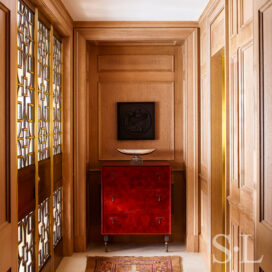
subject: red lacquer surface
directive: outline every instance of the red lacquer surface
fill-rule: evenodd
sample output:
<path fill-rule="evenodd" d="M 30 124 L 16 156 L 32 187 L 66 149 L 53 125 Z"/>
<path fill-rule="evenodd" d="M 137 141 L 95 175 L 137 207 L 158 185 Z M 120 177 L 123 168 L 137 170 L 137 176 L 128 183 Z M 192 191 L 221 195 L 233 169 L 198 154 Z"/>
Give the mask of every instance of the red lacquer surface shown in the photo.
<path fill-rule="evenodd" d="M 146 165 L 142 166 L 124 165 L 118 166 L 102 166 L 102 234 L 106 235 L 121 234 L 171 234 L 171 170 L 169 165 Z"/>

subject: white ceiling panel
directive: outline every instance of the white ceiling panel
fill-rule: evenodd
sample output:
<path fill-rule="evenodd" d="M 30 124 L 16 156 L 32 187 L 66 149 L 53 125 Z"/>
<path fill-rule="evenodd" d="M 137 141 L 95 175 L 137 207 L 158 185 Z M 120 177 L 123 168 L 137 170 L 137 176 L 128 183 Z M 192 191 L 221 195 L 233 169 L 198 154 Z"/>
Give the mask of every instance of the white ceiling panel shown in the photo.
<path fill-rule="evenodd" d="M 74 21 L 197 21 L 208 2 L 208 0 L 62 0 Z"/>

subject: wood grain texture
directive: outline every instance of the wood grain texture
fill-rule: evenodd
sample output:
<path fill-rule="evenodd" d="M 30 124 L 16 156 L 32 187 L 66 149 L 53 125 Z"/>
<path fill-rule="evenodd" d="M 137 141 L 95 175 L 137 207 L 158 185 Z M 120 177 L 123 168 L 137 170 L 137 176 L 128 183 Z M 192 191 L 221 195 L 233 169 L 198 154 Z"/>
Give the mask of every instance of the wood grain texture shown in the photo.
<path fill-rule="evenodd" d="M 188 111 L 179 107 L 180 114 L 186 121 L 186 128 L 190 133 L 182 132 L 181 121 L 178 125 L 178 129 L 187 139 L 181 142 L 181 147 L 188 146 L 185 152 L 190 158 L 186 167 L 192 172 L 187 177 L 187 184 L 189 188 L 190 196 L 187 203 L 194 203 L 187 206 L 186 210 L 189 221 L 189 229 L 193 231 L 187 234 L 187 248 L 192 251 L 198 251 L 198 225 L 199 223 L 197 210 L 198 204 L 198 177 L 197 173 L 198 161 L 198 148 L 197 144 L 198 140 L 198 131 L 194 138 L 189 138 L 189 134 L 194 136 L 194 132 L 198 130 L 197 120 L 198 116 L 197 110 L 198 100 L 198 33 L 196 28 L 167 28 L 154 27 L 150 22 L 151 27 L 136 28 L 118 27 L 111 26 L 105 27 L 87 27 L 75 29 L 75 48 L 77 48 L 81 42 L 79 36 L 83 38 L 86 42 L 91 40 L 92 42 L 88 50 L 90 54 L 96 54 L 94 48 L 95 41 L 122 42 L 132 42 L 135 47 L 135 41 L 142 42 L 168 42 L 170 40 L 182 42 L 192 33 L 190 42 L 191 50 L 185 51 L 186 61 L 190 61 L 190 73 L 188 72 L 189 77 L 181 85 L 187 89 L 191 96 L 187 102 L 183 102 L 186 107 L 194 109 L 194 114 L 183 114 Z M 83 73 L 87 72 L 92 74 L 92 67 L 89 60 L 83 66 L 77 61 L 86 53 L 78 55 L 80 50 L 76 49 L 75 58 L 75 79 L 76 93 L 79 87 L 81 90 L 83 82 L 79 81 L 79 70 Z M 92 150 L 92 156 L 96 159 L 91 159 L 88 154 L 83 153 L 75 155 L 75 167 L 80 163 L 83 165 L 86 158 L 90 165 L 98 161 L 98 150 L 96 145 L 91 149 L 91 144 L 98 140 L 94 136 L 93 140 L 86 144 L 87 148 Z M 86 127 L 81 126 L 77 127 L 78 120 L 75 121 L 75 135 L 82 135 L 86 137 L 85 130 L 87 127 L 89 131 L 95 131 L 97 128 L 97 114 L 90 115 L 85 111 L 87 117 L 88 123 Z M 85 211 L 84 199 L 79 200 L 76 196 L 75 222 L 76 226 L 75 229 L 79 234 L 79 229 L 84 229 L 80 225 L 84 224 L 83 220 L 78 220 L 81 213 Z M 85 166 L 75 168 L 75 191 L 76 195 L 86 195 L 84 187 L 80 185 L 79 177 L 83 177 L 87 173 L 83 171 Z M 93 99 L 88 99 L 87 107 L 95 110 L 97 102 L 98 96 Z M 86 234 L 83 230 L 82 234 L 82 238 L 79 242 L 84 249 L 86 241 Z M 86 89 L 97 88 L 95 84 L 88 84 Z M 75 97 L 75 109 L 81 106 Z M 179 169 L 180 163 L 174 164 L 175 169 Z M 181 102 L 184 96 L 175 99 Z M 109 73 L 105 73 L 103 78 L 109 77 Z M 98 80 L 93 73 L 94 82 Z M 182 153 L 177 156 L 182 159 Z M 81 107 L 83 113 L 85 105 Z M 82 138 L 84 145 L 86 140 Z M 189 139 L 192 141 L 188 144 Z M 95 167 L 90 168 L 95 170 Z"/>
<path fill-rule="evenodd" d="M 2 139 L 6 138 L 5 135 L 8 135 L 9 142 L 6 141 L 8 151 L 5 155 L 6 165 L 9 164 L 9 168 L 6 168 L 5 172 L 6 180 L 0 180 L 2 186 L 4 181 L 7 190 L 4 199 L 6 200 L 4 206 L 1 206 L 0 211 L 5 213 L 5 215 L 1 216 L 0 227 L 0 244 L 2 245 L 0 259 L 0 271 L 16 271 L 17 267 L 17 230 L 18 215 L 17 184 L 17 171 L 13 170 L 17 168 L 17 160 L 16 156 L 17 152 L 16 139 L 16 100 L 16 55 L 15 53 L 17 49 L 16 36 L 16 2 L 14 1 L 2 0 L 0 4 L 0 18 L 1 40 L 4 39 L 1 44 L 0 54 L 4 54 L 5 58 L 1 57 L 0 62 L 1 77 L 0 84 L 1 99 L 6 98 L 4 101 L 5 105 L 5 112 L 4 116 L 1 114 L 0 122 L 3 126 L 3 116 L 8 125 L 0 133 Z M 1 153 L 1 161 L 3 158 L 3 153 Z M 3 166 L 3 162 L 1 168 L 1 172 Z M 4 47 L 3 42 L 6 43 Z M 3 110 L 2 105 L 1 106 L 1 110 Z"/>
<path fill-rule="evenodd" d="M 270 76 L 272 69 L 271 53 L 272 39 L 271 35 L 272 11 L 272 1 L 256 0 L 258 1 L 254 1 L 254 61 L 255 67 L 254 73 L 256 81 L 255 84 L 256 91 L 259 95 L 257 97 L 258 103 L 259 115 L 257 131 L 259 132 L 258 139 L 258 145 L 259 147 L 257 156 L 258 166 L 257 186 L 256 219 L 255 231 L 256 235 L 255 255 L 255 259 L 259 260 L 263 255 L 263 262 L 255 265 L 255 271 L 269 271 L 272 266 L 272 249 L 271 204 L 271 163 L 270 159 L 271 147 L 270 141 L 271 137 L 271 119 L 267 116 L 271 114 L 271 105 L 268 106 L 271 100 L 271 80 Z"/>
<path fill-rule="evenodd" d="M 198 75 L 199 71 L 199 53 L 197 45 L 199 41 L 199 34 L 196 29 L 189 37 L 187 41 L 187 56 L 186 54 L 187 62 L 187 82 L 186 95 L 187 99 L 186 103 L 187 115 L 186 140 L 187 138 L 186 147 L 186 186 L 186 195 L 187 199 L 186 208 L 187 213 L 186 216 L 186 227 L 187 231 L 186 244 L 188 251 L 199 251 L 199 193 L 198 170 L 198 150 L 199 152 L 198 141 L 199 130 L 198 123 L 199 117 L 198 113 L 199 105 L 199 79 Z M 193 214 L 197 215 L 196 218 Z"/>
<path fill-rule="evenodd" d="M 152 28 L 146 27 L 140 28 L 128 28 L 130 27 L 122 28 L 107 28 L 103 28 L 103 32 L 101 28 L 80 28 L 75 30 L 79 32 L 84 36 L 86 40 L 101 41 L 119 41 L 117 42 L 124 41 L 126 42 L 131 41 L 169 41 L 173 40 L 176 41 L 185 40 L 195 28 L 170 28 L 172 27 L 164 28 L 156 27 Z"/>
<path fill-rule="evenodd" d="M 74 40 L 75 54 L 75 60 L 76 64 L 74 68 L 75 79 L 74 100 L 75 101 L 74 116 L 75 123 L 74 128 L 75 130 L 74 135 L 75 139 L 74 152 L 75 159 L 74 160 L 74 173 L 75 177 L 74 182 L 74 251 L 86 251 L 86 207 L 85 209 L 86 201 L 86 137 L 87 132 L 86 129 L 87 122 L 86 121 L 86 82 L 86 43 L 84 37 L 77 33 Z"/>
<path fill-rule="evenodd" d="M 210 223 L 211 233 L 212 240 L 217 235 L 225 232 L 223 223 L 224 217 L 224 188 L 223 177 L 224 173 L 223 162 L 223 128 L 224 124 L 222 123 L 223 111 L 223 92 L 225 91 L 223 87 L 225 83 L 223 76 L 223 63 L 222 59 L 224 56 L 224 50 L 222 50 L 211 58 L 211 186 L 211 219 Z M 222 262 L 223 258 L 221 252 L 213 246 L 212 249 L 212 255 L 218 260 Z M 218 263 L 211 263 L 212 271 L 222 271 L 222 265 Z"/>
<path fill-rule="evenodd" d="M 199 245 L 200 251 L 203 255 L 208 268 L 213 271 L 221 271 L 221 265 L 215 266 L 212 261 L 213 253 L 217 254 L 217 259 L 221 258 L 212 246 L 212 240 L 215 234 L 221 233 L 223 221 L 222 214 L 222 171 L 220 177 L 220 169 L 222 169 L 222 152 L 220 149 L 220 128 L 220 123 L 222 114 L 220 111 L 220 92 L 222 92 L 222 56 L 225 54 L 224 49 L 226 45 L 225 16 L 225 1 L 216 0 L 210 1 L 200 18 L 199 22 L 200 26 L 200 48 L 201 52 L 200 81 L 200 126 L 201 130 L 200 137 L 200 163 L 199 167 L 200 197 L 200 215 L 201 224 Z M 214 150 L 217 142 L 219 150 Z M 215 99 L 219 99 L 216 103 L 211 101 Z M 218 156 L 216 160 L 214 154 Z M 217 178 L 214 176 L 217 172 Z"/>
<path fill-rule="evenodd" d="M 7 22 L 7 13 L 0 7 L 0 60 L 1 58 L 0 67 L 0 72 L 1 76 L 0 85 L 0 94 L 1 98 L 0 105 L 0 131 L 2 132 L 0 135 L 0 170 L 1 168 L 0 175 L 0 225 L 4 223 L 7 219 L 7 185 L 8 185 L 6 177 L 7 173 L 6 146 L 8 145 L 7 140 L 7 135 L 8 131 L 6 131 L 6 119 L 8 119 L 8 113 L 6 109 L 6 100 L 8 95 L 6 86 L 7 70 L 7 60 L 5 56 L 7 52 L 7 45 L 6 41 L 7 37 L 7 31 L 8 27 Z"/>
<path fill-rule="evenodd" d="M 258 115 L 258 111 L 256 103 L 256 93 L 254 89 L 255 80 L 253 72 L 254 62 L 252 42 L 253 36 L 253 15 L 252 11 L 253 5 L 253 1 L 233 0 L 228 2 L 220 1 L 210 1 L 200 20 L 200 25 L 202 33 L 201 46 L 203 54 L 201 58 L 201 92 L 210 92 L 211 87 L 205 78 L 210 76 L 211 66 L 210 56 L 217 52 L 220 47 L 225 46 L 225 54 L 230 56 L 229 63 L 227 57 L 225 66 L 230 68 L 226 70 L 226 86 L 229 86 L 229 90 L 227 98 L 227 132 L 226 136 L 227 141 L 226 158 L 226 188 L 230 188 L 226 195 L 228 201 L 226 221 L 227 228 L 225 232 L 230 234 L 231 242 L 230 249 L 233 257 L 230 266 L 226 268 L 235 271 L 252 271 L 254 264 L 239 264 L 246 254 L 248 259 L 253 258 L 254 238 L 254 212 L 256 208 L 254 199 L 256 184 L 256 175 L 258 167 L 256 158 L 257 150 L 257 135 L 258 127 L 256 124 L 256 118 Z M 201 109 L 203 129 L 208 128 L 210 124 L 206 122 L 206 109 L 204 104 L 209 102 L 209 95 L 201 95 Z M 207 175 L 204 170 L 206 169 L 205 155 L 201 154 L 201 181 L 207 176 L 208 184 L 208 198 L 210 202 L 213 198 L 209 190 L 209 167 Z M 209 205 L 204 205 L 205 186 L 202 186 L 201 196 L 203 205 L 202 214 L 205 214 L 204 209 L 210 210 Z M 202 130 L 201 139 L 201 145 L 205 144 L 210 146 L 206 137 L 206 132 Z M 246 245 L 241 239 L 241 235 L 251 235 L 250 241 Z M 221 27 L 221 31 L 217 23 L 224 19 L 226 23 L 225 28 Z M 238 245 L 240 249 L 239 253 L 234 251 L 234 247 Z M 225 5 L 225 12 L 219 15 L 223 5 Z M 211 52 L 205 49 L 207 45 L 211 47 Z M 205 250 L 205 242 L 202 238 L 203 244 L 203 250 Z M 205 232 L 204 224 L 201 231 Z M 208 233 L 208 239 L 213 239 Z M 222 34 L 226 28 L 225 35 Z M 214 24 L 214 28 L 209 24 Z M 208 254 L 208 259 L 212 256 Z"/>
<path fill-rule="evenodd" d="M 130 149 L 128 148 L 156 148 L 157 151 L 145 157 L 146 160 L 174 160 L 174 97 L 175 91 L 174 86 L 174 82 L 162 82 L 156 83 L 151 77 L 149 82 L 137 82 L 119 83 L 107 82 L 98 84 L 98 89 L 99 130 L 99 160 L 128 160 L 128 157 L 119 153 L 116 148 Z M 155 140 L 151 141 L 117 141 L 117 102 L 134 102 L 155 102 Z"/>
<path fill-rule="evenodd" d="M 64 256 L 70 256 L 73 252 L 73 218 L 74 214 L 73 197 L 74 187 L 73 189 L 74 176 L 74 172 L 73 165 L 74 161 L 73 146 L 74 133 L 73 128 L 73 113 L 74 115 L 73 106 L 73 96 L 74 98 L 73 89 L 73 37 L 74 36 L 70 35 L 63 38 L 63 79 L 63 89 L 65 90 L 63 94 L 63 135 L 65 135 L 63 138 L 62 164 L 63 186 L 63 211 L 64 209 L 63 218 L 64 222 L 63 227 L 63 252 Z"/>
<path fill-rule="evenodd" d="M 181 79 L 179 75 L 182 68 L 180 59 L 182 58 L 181 53 L 178 46 L 128 46 L 117 46 L 97 47 L 92 45 L 89 49 L 90 54 L 89 77 L 89 127 L 90 131 L 88 143 L 90 149 L 88 157 L 90 161 L 90 169 L 96 169 L 101 165 L 99 161 L 110 160 L 128 160 L 126 156 L 119 154 L 116 149 L 119 148 L 149 148 L 153 146 L 158 150 L 153 154 L 146 156 L 146 160 L 170 160 L 174 164 L 176 168 L 182 168 L 183 157 L 182 142 L 183 127 L 181 122 L 183 109 L 178 104 L 182 103 L 182 90 Z M 155 117 L 156 137 L 155 141 L 118 141 L 116 137 L 117 133 L 117 120 L 116 103 L 122 101 L 155 101 L 156 119 Z M 99 58 L 104 56 L 111 59 L 112 71 L 104 72 L 99 70 Z M 138 58 L 138 61 L 130 64 L 130 71 L 122 71 L 120 62 L 131 62 L 132 58 Z M 162 67 L 161 71 L 152 72 L 152 68 L 146 61 L 147 58 L 156 64 L 158 68 Z M 165 55 L 168 60 L 174 72 L 164 72 Z M 146 71 L 139 72 L 138 63 L 146 63 L 143 67 Z M 93 152 L 99 146 L 98 151 Z"/>
<path fill-rule="evenodd" d="M 47 21 L 48 21 L 54 25 L 54 27 L 61 36 L 70 36 L 73 30 L 73 21 L 71 17 L 62 2 L 63 1 L 57 0 L 26 0 L 29 2 L 39 9 L 40 13 L 43 14 Z"/>
<path fill-rule="evenodd" d="M 132 55 L 127 55 L 102 55 L 98 56 L 98 72 L 107 71 L 166 71 L 173 72 L 174 66 L 174 57 L 170 55 L 142 55 L 138 54 Z"/>
<path fill-rule="evenodd" d="M 131 28 L 137 27 L 141 28 L 148 27 L 152 27 L 167 28 L 171 27 L 182 28 L 191 28 L 198 27 L 198 22 L 194 21 L 152 21 L 100 21 L 88 21 L 90 22 L 82 21 L 75 21 L 74 24 L 75 28 L 106 28 L 104 27 L 113 28 L 120 28 L 133 27 Z"/>
<path fill-rule="evenodd" d="M 216 54 L 225 44 L 225 32 L 224 27 L 225 29 L 224 20 L 225 16 L 224 11 L 223 9 L 217 16 L 215 20 L 212 22 L 211 27 L 211 54 L 212 56 Z"/>

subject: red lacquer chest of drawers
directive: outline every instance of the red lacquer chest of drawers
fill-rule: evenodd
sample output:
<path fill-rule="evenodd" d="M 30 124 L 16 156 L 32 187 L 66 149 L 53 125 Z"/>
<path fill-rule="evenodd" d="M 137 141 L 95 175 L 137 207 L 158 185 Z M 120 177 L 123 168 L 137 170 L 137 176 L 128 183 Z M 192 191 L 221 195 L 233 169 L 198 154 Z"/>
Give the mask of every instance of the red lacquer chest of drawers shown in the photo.
<path fill-rule="evenodd" d="M 166 243 L 171 232 L 171 170 L 169 165 L 104 165 L 102 168 L 101 178 L 102 178 L 102 230 L 105 240 L 105 246 L 107 243 L 108 235 L 124 235 L 128 234 L 143 235 L 166 235 Z"/>

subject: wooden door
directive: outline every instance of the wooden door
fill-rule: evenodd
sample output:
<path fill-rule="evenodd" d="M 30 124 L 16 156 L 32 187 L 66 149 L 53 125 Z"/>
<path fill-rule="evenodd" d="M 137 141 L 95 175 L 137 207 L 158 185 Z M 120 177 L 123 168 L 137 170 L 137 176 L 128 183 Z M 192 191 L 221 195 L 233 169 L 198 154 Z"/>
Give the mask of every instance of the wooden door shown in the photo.
<path fill-rule="evenodd" d="M 0 271 L 6 272 L 9 271 L 16 271 L 17 259 L 17 234 L 17 215 L 16 192 L 16 169 L 15 146 L 15 93 L 16 89 L 15 84 L 15 59 L 14 54 L 10 54 L 10 52 L 16 52 L 15 33 L 16 22 L 15 11 L 15 1 L 1 0 L 0 3 L 0 243 L 1 247 L 0 252 Z"/>
<path fill-rule="evenodd" d="M 259 175 L 257 201 L 256 243 L 256 261 L 261 260 L 255 264 L 255 271 L 261 272 L 262 271 L 266 272 L 271 271 L 272 265 L 272 162 L 272 144 L 271 140 L 272 136 L 272 106 L 272 80 L 271 76 L 272 68 L 272 31 L 271 27 L 272 23 L 272 0 L 259 0 L 254 2 L 254 21 L 255 35 L 254 37 L 256 73 L 257 78 L 256 83 L 256 87 L 259 88 L 259 109 L 260 114 L 259 118 L 260 130 L 259 138 L 260 142 L 259 163 Z"/>

